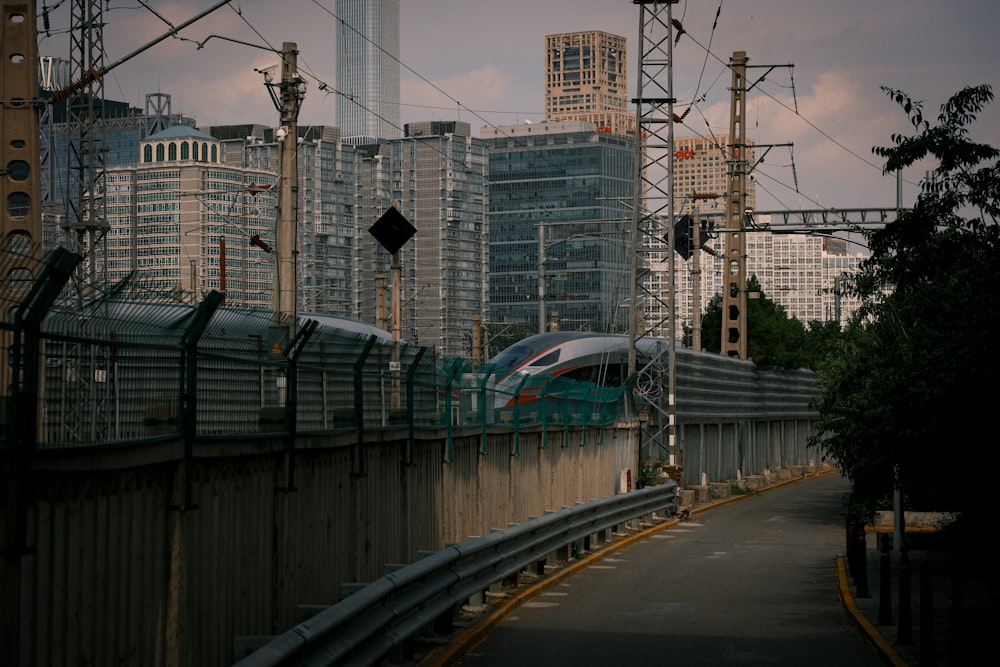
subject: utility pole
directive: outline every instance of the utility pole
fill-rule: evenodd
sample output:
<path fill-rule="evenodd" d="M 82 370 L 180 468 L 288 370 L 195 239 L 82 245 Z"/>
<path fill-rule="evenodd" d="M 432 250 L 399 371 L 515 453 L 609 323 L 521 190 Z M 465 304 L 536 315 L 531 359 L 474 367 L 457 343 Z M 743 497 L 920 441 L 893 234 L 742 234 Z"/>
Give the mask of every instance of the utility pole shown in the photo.
<path fill-rule="evenodd" d="M 2 23 L 0 27 L 0 82 L 5 100 L 0 106 L 0 125 L 3 129 L 3 140 L 0 146 L 0 199 L 3 203 L 1 231 L 5 249 L 12 251 L 5 268 L 8 276 L 20 279 L 0 281 L 0 295 L 6 303 L 15 303 L 30 288 L 42 256 L 42 205 L 41 182 L 38 157 L 40 152 L 38 108 L 30 102 L 38 97 L 38 71 L 36 14 L 33 4 L 26 4 L 21 0 L 0 0 Z M 15 104 L 12 99 L 19 99 L 25 103 Z M 5 363 L 3 373 L 9 369 Z"/>
<path fill-rule="evenodd" d="M 280 169 L 278 203 L 278 213 L 275 248 L 277 268 L 273 300 L 273 308 L 276 318 L 294 329 L 298 316 L 297 293 L 297 196 L 298 184 L 297 161 L 297 119 L 304 96 L 304 82 L 297 72 L 297 44 L 292 42 L 284 42 L 282 49 L 279 111 L 281 124 L 278 131 L 280 143 Z"/>
<path fill-rule="evenodd" d="M 721 347 L 723 354 L 742 359 L 747 359 L 746 263 L 745 236 L 741 232 L 746 200 L 747 158 L 744 117 L 746 85 L 745 77 L 747 60 L 745 52 L 738 51 L 733 53 L 731 65 L 732 74 L 729 163 L 730 185 L 728 193 L 725 253 L 725 280 L 723 292 Z"/>

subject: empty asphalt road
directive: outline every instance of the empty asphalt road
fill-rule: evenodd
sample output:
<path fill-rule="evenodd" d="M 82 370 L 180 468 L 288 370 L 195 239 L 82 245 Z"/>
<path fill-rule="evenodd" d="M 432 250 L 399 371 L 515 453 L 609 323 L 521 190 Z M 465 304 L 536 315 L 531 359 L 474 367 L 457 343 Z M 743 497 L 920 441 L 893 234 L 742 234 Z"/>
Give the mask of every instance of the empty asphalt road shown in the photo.
<path fill-rule="evenodd" d="M 845 548 L 845 527 L 842 501 L 850 486 L 838 473 L 829 473 L 788 484 L 698 513 L 691 519 L 655 533 L 562 578 L 514 610 L 481 644 L 468 651 L 459 663 L 468 667 L 602 665 L 666 665 L 670 666 L 737 665 L 877 666 L 883 664 L 872 646 L 849 619 L 838 596 L 836 558 Z"/>

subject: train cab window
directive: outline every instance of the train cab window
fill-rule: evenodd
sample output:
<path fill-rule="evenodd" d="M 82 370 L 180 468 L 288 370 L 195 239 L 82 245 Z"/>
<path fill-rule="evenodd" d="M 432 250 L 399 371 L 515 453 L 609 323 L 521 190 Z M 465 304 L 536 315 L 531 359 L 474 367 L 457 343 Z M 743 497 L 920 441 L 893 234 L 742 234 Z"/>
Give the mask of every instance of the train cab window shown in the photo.
<path fill-rule="evenodd" d="M 560 350 L 557 349 L 547 354 L 532 362 L 529 366 L 548 366 L 558 362 L 560 355 Z"/>
<path fill-rule="evenodd" d="M 590 365 L 571 369 L 570 370 L 560 374 L 562 377 L 576 381 L 593 383 L 602 386 L 620 386 L 623 384 L 625 375 L 625 366 L 619 364 L 612 363 L 608 364 Z"/>

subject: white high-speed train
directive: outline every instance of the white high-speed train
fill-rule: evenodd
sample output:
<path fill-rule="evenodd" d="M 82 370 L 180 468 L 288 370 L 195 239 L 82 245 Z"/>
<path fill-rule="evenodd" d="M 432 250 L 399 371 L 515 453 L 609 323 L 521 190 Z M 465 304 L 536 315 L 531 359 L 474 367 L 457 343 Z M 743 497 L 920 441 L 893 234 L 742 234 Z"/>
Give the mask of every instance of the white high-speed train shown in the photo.
<path fill-rule="evenodd" d="M 546 375 L 606 386 L 620 386 L 627 381 L 630 339 L 629 335 L 580 332 L 550 332 L 531 336 L 505 349 L 492 358 L 489 362 L 498 372 L 494 386 L 498 403 L 509 405 L 515 402 L 528 402 L 537 398 L 534 391 L 522 392 L 518 390 L 525 382 L 525 375 Z M 642 364 L 665 353 L 669 342 L 664 339 L 643 337 L 635 340 L 637 363 Z"/>

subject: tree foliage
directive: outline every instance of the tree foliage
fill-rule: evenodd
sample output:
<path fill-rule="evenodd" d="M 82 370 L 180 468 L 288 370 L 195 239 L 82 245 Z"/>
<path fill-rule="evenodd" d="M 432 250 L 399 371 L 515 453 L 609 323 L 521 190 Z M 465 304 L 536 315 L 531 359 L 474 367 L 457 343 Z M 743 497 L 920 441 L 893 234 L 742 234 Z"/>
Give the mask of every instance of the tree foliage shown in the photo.
<path fill-rule="evenodd" d="M 762 290 L 756 277 L 752 276 L 747 282 L 747 291 L 755 297 L 747 299 L 747 355 L 758 367 L 787 369 L 812 368 L 820 355 L 816 346 L 821 338 L 813 335 L 812 330 L 830 332 L 824 325 L 814 323 L 808 330 L 798 319 L 789 316 L 782 306 L 768 297 Z M 712 352 L 721 352 L 723 296 L 717 293 L 710 301 L 702 320 L 702 348 Z M 685 338 L 685 343 L 691 345 L 691 337 L 689 333 Z M 834 323 L 834 329 L 840 330 Z"/>
<path fill-rule="evenodd" d="M 998 406 L 998 358 L 992 345 L 1000 331 L 1000 238 L 996 217 L 1000 200 L 1000 176 L 996 148 L 970 140 L 968 127 L 994 96 L 989 85 L 961 89 L 942 106 L 934 124 L 925 119 L 921 104 L 898 90 L 882 89 L 902 107 L 915 131 L 912 135 L 892 134 L 892 145 L 872 149 L 885 160 L 885 172 L 897 171 L 927 159 L 937 165 L 923 183 L 914 208 L 902 211 L 895 222 L 866 234 L 872 254 L 848 286 L 864 303 L 857 318 L 820 368 L 823 386 L 817 442 L 838 461 L 854 486 L 854 501 L 861 510 L 885 508 L 897 483 L 909 507 L 920 510 L 957 511 L 970 518 L 993 502 L 983 496 L 983 486 L 968 477 L 974 468 L 997 469 L 996 432 L 988 417 Z"/>

